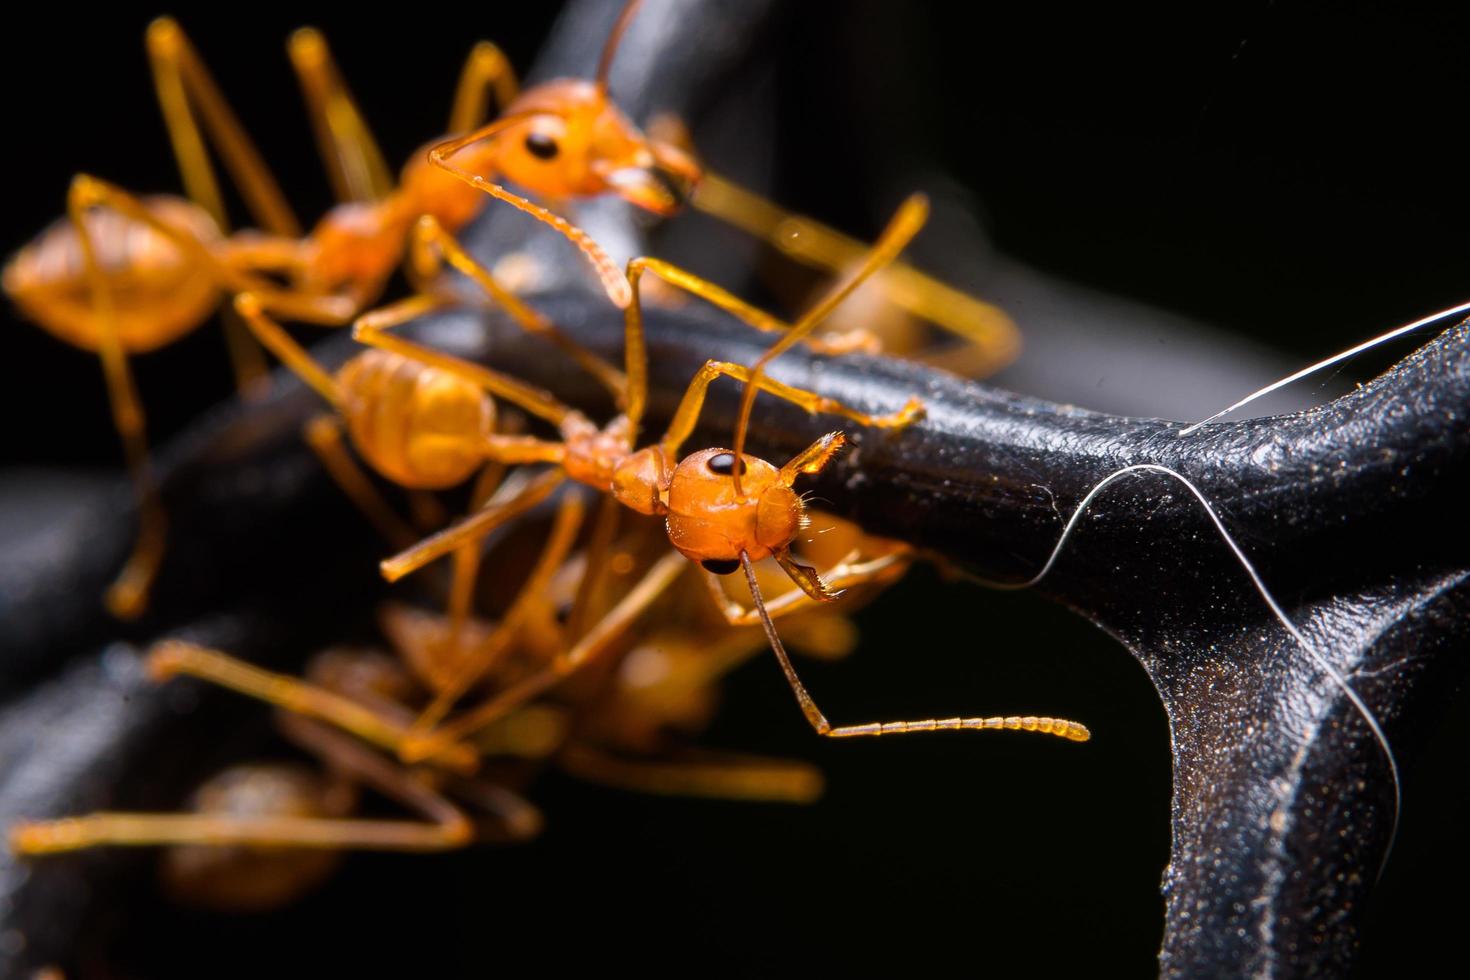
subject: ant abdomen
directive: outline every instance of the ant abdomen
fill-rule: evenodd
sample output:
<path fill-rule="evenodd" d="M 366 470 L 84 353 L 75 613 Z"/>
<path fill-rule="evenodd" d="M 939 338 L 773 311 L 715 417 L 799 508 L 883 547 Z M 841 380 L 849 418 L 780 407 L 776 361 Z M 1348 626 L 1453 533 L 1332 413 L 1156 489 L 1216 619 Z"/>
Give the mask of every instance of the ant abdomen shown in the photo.
<path fill-rule="evenodd" d="M 82 217 L 101 270 L 109 285 L 123 350 L 144 353 L 166 345 L 199 326 L 219 301 L 218 287 L 184 256 L 179 246 L 154 228 L 110 208 L 93 208 Z M 102 321 L 87 273 L 82 244 L 75 225 L 66 217 L 53 222 L 10 260 L 3 272 L 3 288 L 26 315 L 58 337 L 84 350 L 97 352 Z M 219 228 L 207 212 L 187 200 L 158 195 L 142 201 L 151 216 L 208 247 L 222 240 Z"/>
<path fill-rule="evenodd" d="M 176 898 L 191 905 L 239 912 L 264 911 L 285 905 L 315 888 L 333 872 L 343 856 L 337 851 L 200 844 L 171 847 L 163 856 L 161 874 L 166 889 Z M 198 814 L 237 819 L 341 817 L 355 809 L 357 793 L 348 783 L 326 778 L 300 766 L 278 763 L 241 765 L 224 770 L 200 786 L 192 798 L 192 809 Z"/>
<path fill-rule="evenodd" d="M 443 489 L 465 482 L 484 460 L 484 448 L 496 422 L 493 402 L 479 387 L 452 374 L 384 350 L 369 350 L 348 361 L 337 373 L 342 399 L 341 410 L 356 449 L 377 471 L 399 485 L 415 489 Z"/>

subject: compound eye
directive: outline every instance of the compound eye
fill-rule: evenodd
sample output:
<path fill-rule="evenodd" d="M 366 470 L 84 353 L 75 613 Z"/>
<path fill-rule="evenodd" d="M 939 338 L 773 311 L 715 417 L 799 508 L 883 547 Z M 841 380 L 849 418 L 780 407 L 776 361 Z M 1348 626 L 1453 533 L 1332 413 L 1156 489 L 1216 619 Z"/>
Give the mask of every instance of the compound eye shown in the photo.
<path fill-rule="evenodd" d="M 724 452 L 710 457 L 706 464 L 709 471 L 717 475 L 731 475 L 735 468 L 736 459 L 733 453 Z M 747 468 L 743 460 L 738 464 L 741 475 L 745 475 Z"/>
<path fill-rule="evenodd" d="M 524 143 L 526 150 L 535 157 L 544 160 L 549 160 L 555 157 L 559 151 L 559 147 L 555 138 L 541 132 L 531 132 L 526 137 Z"/>
<path fill-rule="evenodd" d="M 734 573 L 741 567 L 741 562 L 737 560 L 708 559 L 700 562 L 701 566 L 706 570 L 717 575 L 726 575 Z"/>

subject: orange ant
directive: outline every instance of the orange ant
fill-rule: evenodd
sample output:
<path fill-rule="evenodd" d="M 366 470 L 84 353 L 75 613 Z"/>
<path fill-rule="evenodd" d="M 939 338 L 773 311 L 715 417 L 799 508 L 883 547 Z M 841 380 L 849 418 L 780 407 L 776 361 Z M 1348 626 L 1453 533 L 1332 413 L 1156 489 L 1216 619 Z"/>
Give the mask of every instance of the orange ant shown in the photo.
<path fill-rule="evenodd" d="M 537 85 L 509 104 L 500 118 L 430 149 L 429 160 L 462 181 L 526 211 L 570 236 L 573 232 L 552 213 L 507 190 L 502 181 L 514 183 L 555 206 L 572 199 L 614 193 L 652 213 L 668 216 L 689 204 L 770 243 L 795 260 L 830 273 L 844 274 L 860 266 L 867 252 L 865 245 L 809 218 L 797 216 L 705 169 L 692 153 L 687 130 L 674 117 L 656 117 L 647 134 L 637 130 L 608 95 L 608 77 L 618 45 L 642 2 L 627 0 L 605 44 L 594 80 L 563 78 Z M 944 327 L 974 344 L 981 354 L 973 368 L 989 372 L 1014 358 L 1019 346 L 1015 326 L 1002 311 L 927 276 L 905 263 L 895 261 L 878 281 L 885 297 L 914 315 Z M 606 290 L 623 307 L 632 299 L 616 268 L 590 252 Z M 719 288 L 686 272 L 682 287 L 706 298 Z"/>
<path fill-rule="evenodd" d="M 945 719 L 835 727 L 821 714 L 795 672 L 771 621 L 782 610 L 763 601 L 753 562 L 770 556 L 809 599 L 825 602 L 837 597 L 816 570 L 793 559 L 790 545 L 808 520 L 803 502 L 791 487 L 799 476 L 819 473 L 846 442 L 842 432 L 829 433 L 781 467 L 741 452 L 754 393 L 764 389 L 811 412 L 837 413 L 864 425 L 894 429 L 908 425 L 923 412 L 916 399 L 890 415 L 868 415 L 826 397 L 769 379 L 760 371 L 768 360 L 806 337 L 847 295 L 896 255 L 924 223 L 927 203 L 917 195 L 900 208 L 862 266 L 797 321 L 752 369 L 719 361 L 708 361 L 692 381 L 660 442 L 639 451 L 634 448 L 646 399 L 647 371 L 638 285 L 641 272 L 651 271 L 680 286 L 683 272 L 656 260 L 635 259 L 628 266 L 632 300 L 625 309 L 625 387 L 622 413 L 602 428 L 544 393 L 522 405 L 559 428 L 560 441 L 519 438 L 513 447 L 495 447 L 476 433 L 467 433 L 464 451 L 506 463 L 548 463 L 557 466 L 539 479 L 555 482 L 568 478 L 608 494 L 618 503 L 641 514 L 662 517 L 675 552 L 700 564 L 712 578 L 744 569 L 757 616 L 808 721 L 821 736 L 842 737 L 945 729 L 1024 728 L 1084 741 L 1088 730 L 1075 722 L 1049 718 Z M 638 615 L 673 581 L 673 553 L 662 560 L 587 634 L 544 670 L 517 683 L 459 719 L 432 730 L 479 673 L 469 665 L 461 683 L 423 714 L 399 754 L 407 762 L 429 757 L 554 686 L 570 674 L 607 653 L 611 638 Z M 353 336 L 366 344 L 440 368 L 510 400 L 519 400 L 502 374 L 389 334 L 385 328 L 406 318 L 402 308 L 388 308 L 359 318 Z M 746 383 L 746 396 L 733 450 L 709 448 L 679 459 L 679 450 L 695 428 L 709 384 L 722 374 Z M 383 563 L 384 577 L 395 580 L 481 537 L 509 517 L 511 502 L 486 508 Z M 701 293 L 745 322 L 778 322 L 720 290 Z"/>
<path fill-rule="evenodd" d="M 166 521 L 148 470 L 144 415 L 126 357 L 164 346 L 203 324 L 227 293 L 250 290 L 275 311 L 295 319 L 331 325 L 345 323 L 377 294 L 398 259 L 387 214 L 436 197 L 434 180 L 425 167 L 394 196 L 377 152 L 316 31 L 297 31 L 289 47 L 343 203 L 304 239 L 299 223 L 253 144 L 179 26 L 166 17 L 149 25 L 147 45 L 158 98 L 189 198 L 162 196 L 139 199 L 86 174 L 74 177 L 68 197 L 68 214 L 15 255 L 4 270 L 3 288 L 29 317 L 60 338 L 101 356 L 115 424 L 122 438 L 140 505 L 138 540 L 126 565 L 105 596 L 110 611 L 128 619 L 141 613 L 164 550 Z M 504 58 L 495 47 L 483 43 L 474 50 L 462 76 L 452 123 L 475 126 L 489 86 L 503 93 Z M 229 234 L 223 197 L 205 146 L 206 131 L 259 226 L 267 233 Z M 227 314 L 226 333 L 242 392 L 264 375 L 259 353 Z M 281 289 L 270 277 L 280 276 L 291 284 Z"/>
<path fill-rule="evenodd" d="M 193 812 L 174 814 L 102 812 L 48 821 L 21 821 L 10 829 L 10 845 L 15 854 L 44 855 L 105 845 L 170 846 L 163 872 L 173 891 L 196 904 L 253 911 L 282 904 L 315 886 L 331 871 L 334 861 L 320 854 L 282 853 L 281 849 L 431 851 L 460 848 L 474 842 L 518 842 L 537 836 L 543 822 L 537 809 L 509 789 L 473 775 L 480 757 L 464 745 L 441 754 L 425 769 L 410 770 L 371 748 L 394 748 L 415 715 L 416 706 L 454 664 L 444 661 L 444 621 L 391 607 L 383 613 L 383 628 L 399 655 L 397 659 L 378 650 L 336 647 L 312 656 L 303 680 L 264 670 L 219 651 L 172 639 L 153 646 L 145 661 L 150 675 L 159 682 L 180 674 L 201 677 L 278 706 L 277 729 L 289 741 L 324 763 L 321 777 L 295 766 L 253 764 L 231 767 L 207 781 L 195 792 Z M 370 788 L 422 815 L 420 820 L 351 819 L 362 787 Z M 568 507 L 548 549 L 564 553 L 579 518 Z M 536 736 L 522 730 L 508 744 L 544 743 L 551 732 Z M 474 821 L 454 797 L 483 810 L 490 821 Z M 533 717 L 522 722 L 545 730 L 555 719 Z M 477 751 L 494 752 L 497 746 L 489 742 Z"/>
<path fill-rule="evenodd" d="M 162 877 L 172 893 L 192 904 L 238 911 L 271 909 L 302 895 L 333 871 L 339 850 L 435 851 L 481 842 L 517 842 L 535 835 L 542 822 L 535 809 L 500 783 L 473 776 L 483 758 L 549 760 L 578 778 L 633 791 L 750 800 L 810 803 L 821 791 L 822 775 L 806 763 L 672 748 L 666 733 L 702 725 L 714 709 L 714 681 L 756 650 L 746 629 L 711 630 L 707 616 L 683 617 L 622 643 L 617 673 L 551 705 L 528 705 L 468 742 L 455 745 L 412 773 L 372 749 L 396 751 L 408 736 L 415 713 L 429 697 L 453 689 L 462 668 L 445 636 L 453 627 L 444 617 L 390 604 L 381 611 L 380 626 L 397 658 L 375 649 L 332 647 L 312 656 L 302 679 L 267 671 L 219 651 L 176 640 L 159 643 L 146 655 L 147 670 L 159 682 L 183 673 L 277 706 L 276 725 L 285 738 L 324 763 L 321 773 L 285 764 L 238 764 L 210 778 L 194 792 L 191 812 L 172 814 L 104 812 L 46 821 L 22 821 L 10 829 L 13 851 L 38 856 L 101 846 L 165 846 Z M 510 677 L 536 670 L 561 650 L 581 617 L 564 609 L 588 603 L 589 556 L 567 557 L 584 519 L 583 494 L 563 494 L 543 549 L 498 625 L 471 625 L 468 644 L 500 655 L 496 674 Z M 847 581 L 841 569 L 860 560 L 873 572 L 864 581 L 884 585 L 903 574 L 910 553 L 904 545 L 868 538 L 851 525 L 841 522 L 809 543 L 817 555 L 840 556 L 834 580 Z M 805 651 L 828 658 L 843 656 L 855 640 L 851 624 L 800 595 L 812 617 L 794 617 L 794 637 Z M 362 787 L 371 788 L 421 814 L 425 821 L 353 820 Z M 652 539 L 643 536 L 618 544 L 611 567 L 623 579 L 631 578 Z M 476 825 L 456 800 L 473 804 L 492 818 Z M 691 609 L 681 596 L 670 595 L 670 609 Z M 680 579 L 685 565 L 664 560 Z"/>
<path fill-rule="evenodd" d="M 343 325 L 378 296 L 401 259 L 417 217 L 430 214 L 439 228 L 460 228 L 479 213 L 486 199 L 415 156 L 395 187 L 372 136 L 340 78 L 322 36 L 313 29 L 298 30 L 288 46 L 334 186 L 341 201 L 306 235 L 249 137 L 178 24 L 164 17 L 149 26 L 147 43 L 157 94 L 189 198 L 162 196 L 141 199 L 86 173 L 73 178 L 66 216 L 17 253 L 4 269 L 3 288 L 28 316 L 57 337 L 101 356 L 112 411 L 139 499 L 139 535 L 126 565 L 105 596 L 111 612 L 126 619 L 140 615 L 164 552 L 166 520 L 148 469 L 144 415 L 126 357 L 163 347 L 202 325 L 226 295 L 248 292 L 277 315 L 324 325 Z M 484 117 L 492 89 L 501 108 L 515 97 L 517 83 L 507 60 L 494 45 L 481 41 L 465 64 L 450 119 L 450 133 L 473 129 Z M 206 132 L 263 232 L 229 234 L 221 188 L 206 151 Z M 242 392 L 264 374 L 259 355 L 227 314 L 226 331 Z M 535 215 L 570 237 L 602 269 L 613 268 L 598 246 L 580 230 L 526 202 Z M 548 325 L 493 282 L 489 291 L 530 329 L 549 331 Z M 415 261 L 410 271 L 420 283 L 428 278 L 424 262 Z M 624 179 L 630 198 L 638 198 L 631 181 Z"/>

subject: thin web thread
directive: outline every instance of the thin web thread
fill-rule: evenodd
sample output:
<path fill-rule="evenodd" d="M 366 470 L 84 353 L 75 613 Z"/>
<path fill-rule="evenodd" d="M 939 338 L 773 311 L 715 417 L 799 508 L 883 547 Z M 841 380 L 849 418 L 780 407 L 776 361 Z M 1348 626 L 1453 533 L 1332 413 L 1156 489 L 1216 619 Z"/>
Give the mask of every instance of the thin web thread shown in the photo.
<path fill-rule="evenodd" d="M 1209 417 L 1189 425 L 1178 432 L 1179 437 L 1187 436 L 1209 423 L 1219 419 L 1256 400 L 1333 365 L 1349 359 L 1382 344 L 1452 316 L 1470 312 L 1470 301 L 1432 314 L 1408 324 L 1394 329 L 1316 363 L 1260 389 Z"/>
<path fill-rule="evenodd" d="M 1394 805 L 1388 845 L 1379 866 L 1378 874 L 1380 878 L 1391 854 L 1398 831 L 1402 794 L 1399 766 L 1383 728 L 1371 710 L 1341 672 L 1315 648 L 1274 597 L 1251 562 L 1237 543 L 1200 489 L 1181 473 L 1161 464 L 1144 463 L 1127 466 L 1108 475 L 1093 487 L 1079 502 L 1046 562 L 1036 576 L 1021 582 L 1005 582 L 971 576 L 980 583 L 999 590 L 1018 591 L 1036 586 L 1051 572 L 1086 511 L 1106 487 L 1128 475 L 1143 472 L 1159 473 L 1178 480 L 1198 502 L 1274 616 L 1306 653 L 1332 680 L 1353 705 L 1373 733 L 1388 763 L 1393 783 Z"/>

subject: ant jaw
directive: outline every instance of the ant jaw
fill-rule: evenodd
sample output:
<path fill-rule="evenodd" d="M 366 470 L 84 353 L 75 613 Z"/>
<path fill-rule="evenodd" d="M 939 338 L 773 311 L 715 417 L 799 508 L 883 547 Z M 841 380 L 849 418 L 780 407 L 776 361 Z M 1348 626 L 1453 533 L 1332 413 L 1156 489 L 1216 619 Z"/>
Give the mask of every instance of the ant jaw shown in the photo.
<path fill-rule="evenodd" d="M 831 591 L 822 580 L 816 570 L 795 560 L 788 549 L 774 553 L 773 557 L 796 585 L 811 598 L 820 602 L 832 601 L 842 595 L 845 590 Z"/>
<path fill-rule="evenodd" d="M 678 213 L 688 203 L 692 186 L 675 173 L 657 166 L 643 167 L 622 167 L 607 173 L 603 179 L 611 191 L 637 207 L 663 217 Z"/>

